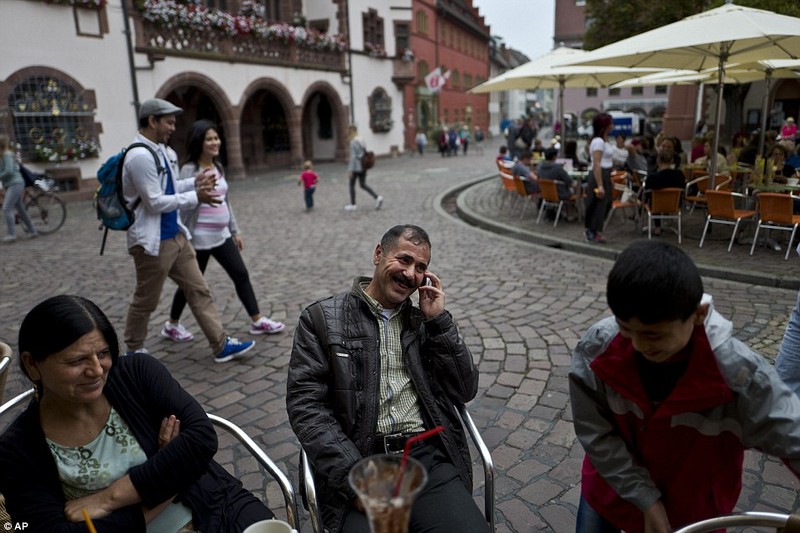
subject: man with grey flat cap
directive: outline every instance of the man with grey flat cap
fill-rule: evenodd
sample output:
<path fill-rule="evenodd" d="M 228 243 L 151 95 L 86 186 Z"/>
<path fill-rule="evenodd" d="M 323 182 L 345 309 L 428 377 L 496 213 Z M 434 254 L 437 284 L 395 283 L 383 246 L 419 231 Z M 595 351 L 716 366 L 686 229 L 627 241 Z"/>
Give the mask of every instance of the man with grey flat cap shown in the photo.
<path fill-rule="evenodd" d="M 150 99 L 143 102 L 139 110 L 139 131 L 125 157 L 123 169 L 123 195 L 135 214 L 134 222 L 127 232 L 128 251 L 134 258 L 136 274 L 136 286 L 127 314 L 124 338 L 128 353 L 143 352 L 150 315 L 157 307 L 164 283 L 168 277 L 180 286 L 199 325 L 209 342 L 215 362 L 223 363 L 238 358 L 253 347 L 254 341 L 241 342 L 228 336 L 223 327 L 206 281 L 198 266 L 194 249 L 189 242 L 191 235 L 178 216 L 180 209 L 191 208 L 200 203 L 216 206 L 222 202 L 214 192 L 215 183 L 213 173 L 206 170 L 199 170 L 194 180 L 176 180 L 179 170 L 176 152 L 166 144 L 175 130 L 177 118 L 184 110 L 163 99 Z"/>

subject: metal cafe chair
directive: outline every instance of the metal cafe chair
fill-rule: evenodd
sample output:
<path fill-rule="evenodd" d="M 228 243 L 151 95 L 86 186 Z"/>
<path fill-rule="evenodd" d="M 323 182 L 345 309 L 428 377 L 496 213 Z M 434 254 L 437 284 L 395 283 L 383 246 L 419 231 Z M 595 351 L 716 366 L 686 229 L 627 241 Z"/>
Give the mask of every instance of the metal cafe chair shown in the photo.
<path fill-rule="evenodd" d="M 652 235 L 652 225 L 653 220 L 677 220 L 677 227 L 678 243 L 682 243 L 681 214 L 681 197 L 683 193 L 683 189 L 677 188 L 652 189 L 650 203 L 644 204 L 648 219 L 648 240 Z"/>
<path fill-rule="evenodd" d="M 752 256 L 758 240 L 758 235 L 761 228 L 790 232 L 790 237 L 785 257 L 786 261 L 792 249 L 792 245 L 797 229 L 800 224 L 800 215 L 793 215 L 793 198 L 790 194 L 768 193 L 758 193 L 757 197 L 758 205 L 758 221 L 751 248 L 750 255 Z"/>
<path fill-rule="evenodd" d="M 278 482 L 283 495 L 287 520 L 291 527 L 299 530 L 298 511 L 294 489 L 288 477 L 275 464 L 257 443 L 250 438 L 241 428 L 232 422 L 219 416 L 208 413 L 208 417 L 214 426 L 230 434 L 240 442 L 270 476 Z M 34 389 L 32 388 L 0 405 L 0 417 L 20 404 L 27 403 L 34 394 Z M 6 511 L 3 506 L 0 510 L 0 526 L 2 526 L 2 513 Z"/>
<path fill-rule="evenodd" d="M 733 527 L 739 528 L 746 527 L 773 528 L 784 533 L 800 533 L 800 515 L 795 514 L 791 515 L 762 512 L 746 512 L 739 514 L 734 514 L 708 519 L 691 524 L 675 531 L 674 533 L 705 533 Z"/>
<path fill-rule="evenodd" d="M 478 451 L 484 470 L 484 515 L 490 527 L 490 531 L 495 531 L 495 483 L 496 471 L 491 453 L 482 438 L 475 423 L 464 405 L 457 408 L 463 424 Z M 313 467 L 310 462 L 305 451 L 301 447 L 300 460 L 300 471 L 302 476 L 301 489 L 303 493 L 303 502 L 311 517 L 312 531 L 316 533 L 323 533 L 327 532 L 322 522 L 314 479 Z"/>
<path fill-rule="evenodd" d="M 735 208 L 735 198 L 738 197 L 744 198 L 744 195 L 727 191 L 723 191 L 707 190 L 706 195 L 708 213 L 702 236 L 698 247 L 702 248 L 710 224 L 717 224 L 730 225 L 734 226 L 733 230 L 727 251 L 730 252 L 738 231 L 739 225 L 742 221 L 752 221 L 756 213 L 754 210 L 741 210 Z"/>
<path fill-rule="evenodd" d="M 553 180 L 539 178 L 539 184 L 542 201 L 539 207 L 539 214 L 537 218 L 537 224 L 540 223 L 545 210 L 552 209 L 556 210 L 553 227 L 556 227 L 560 218 L 560 215 L 565 204 L 575 205 L 577 212 L 577 199 L 574 194 L 567 200 L 563 200 L 559 197 L 556 182 Z"/>

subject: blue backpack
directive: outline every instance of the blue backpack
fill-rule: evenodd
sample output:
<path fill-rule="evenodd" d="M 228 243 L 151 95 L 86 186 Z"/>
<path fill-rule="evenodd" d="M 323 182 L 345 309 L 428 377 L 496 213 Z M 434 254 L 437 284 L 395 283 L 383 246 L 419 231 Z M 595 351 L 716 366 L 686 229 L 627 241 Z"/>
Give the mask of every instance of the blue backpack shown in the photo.
<path fill-rule="evenodd" d="M 158 173 L 161 174 L 164 170 L 155 151 L 149 146 L 143 143 L 133 143 L 105 161 L 97 172 L 97 178 L 100 184 L 94 196 L 94 205 L 96 209 L 98 218 L 101 222 L 100 229 L 105 229 L 101 246 L 100 255 L 103 255 L 108 230 L 127 230 L 134 222 L 134 212 L 142 199 L 137 198 L 129 208 L 124 198 L 122 180 L 125 156 L 132 148 L 141 147 L 145 148 L 152 154 Z"/>

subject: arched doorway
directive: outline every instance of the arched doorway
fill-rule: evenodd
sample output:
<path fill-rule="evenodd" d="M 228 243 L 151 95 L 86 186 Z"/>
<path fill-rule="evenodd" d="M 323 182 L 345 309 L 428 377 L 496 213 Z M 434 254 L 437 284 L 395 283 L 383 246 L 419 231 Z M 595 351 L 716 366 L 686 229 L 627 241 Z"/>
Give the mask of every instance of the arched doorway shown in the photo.
<path fill-rule="evenodd" d="M 314 161 L 335 160 L 337 143 L 334 110 L 330 100 L 326 94 L 316 91 L 309 99 L 303 111 L 302 124 L 306 127 L 302 128 L 303 152 L 303 157 Z"/>
<path fill-rule="evenodd" d="M 242 153 L 245 167 L 249 172 L 278 167 L 288 167 L 292 164 L 289 110 L 285 108 L 283 101 L 277 93 L 269 89 L 260 89 L 251 94 L 244 105 L 241 116 L 241 135 Z"/>
<path fill-rule="evenodd" d="M 166 99 L 183 108 L 184 112 L 177 123 L 176 130 L 171 139 L 171 144 L 178 154 L 180 161 L 184 161 L 186 156 L 186 144 L 191 126 L 195 122 L 202 119 L 209 120 L 217 124 L 218 132 L 222 141 L 222 145 L 220 153 L 220 162 L 227 167 L 228 157 L 225 129 L 220 111 L 211 96 L 198 87 L 192 86 L 185 86 L 174 89 L 166 95 Z"/>

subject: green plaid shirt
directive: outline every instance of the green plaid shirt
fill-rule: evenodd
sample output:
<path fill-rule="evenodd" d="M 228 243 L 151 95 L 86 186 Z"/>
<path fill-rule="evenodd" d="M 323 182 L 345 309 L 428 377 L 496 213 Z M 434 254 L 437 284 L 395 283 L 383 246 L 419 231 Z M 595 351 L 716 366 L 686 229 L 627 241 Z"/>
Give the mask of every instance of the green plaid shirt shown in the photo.
<path fill-rule="evenodd" d="M 424 429 L 419 403 L 419 399 L 407 372 L 403 359 L 401 336 L 403 325 L 400 309 L 386 310 L 364 291 L 369 282 L 365 282 L 360 285 L 361 292 L 377 320 L 379 328 L 380 364 L 380 400 L 376 434 L 383 435 L 406 432 L 419 431 Z"/>

